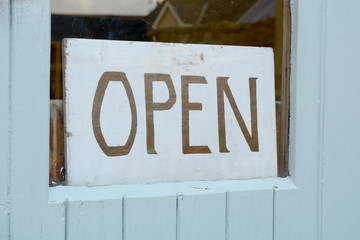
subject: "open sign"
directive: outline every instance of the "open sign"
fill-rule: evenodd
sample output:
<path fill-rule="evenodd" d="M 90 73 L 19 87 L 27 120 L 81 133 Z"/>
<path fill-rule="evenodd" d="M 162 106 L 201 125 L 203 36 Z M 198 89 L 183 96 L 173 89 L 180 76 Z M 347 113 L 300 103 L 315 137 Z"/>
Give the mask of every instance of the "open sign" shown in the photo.
<path fill-rule="evenodd" d="M 94 135 L 100 147 L 107 156 L 118 156 L 127 155 L 130 151 L 134 141 L 137 130 L 137 113 L 135 99 L 129 81 L 124 72 L 105 72 L 100 79 L 97 88 L 93 104 L 92 118 Z M 131 110 L 131 117 L 132 121 L 130 133 L 125 145 L 113 147 L 108 146 L 101 130 L 100 115 L 102 103 L 107 86 L 110 81 L 118 81 L 122 82 L 126 92 Z M 226 145 L 225 117 L 224 108 L 224 94 L 226 95 L 241 130 L 252 152 L 253 151 L 259 151 L 257 121 L 256 84 L 256 78 L 249 78 L 250 98 L 251 124 L 251 136 L 235 101 L 227 81 L 229 77 L 217 77 L 217 98 L 219 145 L 219 152 L 229 152 Z M 171 109 L 176 101 L 176 92 L 170 75 L 166 74 L 153 74 L 145 73 L 144 82 L 145 87 L 146 125 L 147 153 L 152 154 L 156 154 L 154 136 L 154 111 L 163 111 Z M 181 113 L 182 125 L 182 154 L 189 154 L 212 153 L 208 146 L 190 146 L 189 141 L 189 111 L 202 110 L 202 104 L 189 102 L 189 84 L 207 84 L 206 79 L 202 76 L 181 76 L 181 93 L 182 109 Z M 166 102 L 156 104 L 153 100 L 153 81 L 160 81 L 165 83 L 168 89 L 169 97 Z"/>
<path fill-rule="evenodd" d="M 66 126 L 67 136 L 66 143 L 68 182 L 73 185 L 96 185 L 130 183 L 145 183 L 170 181 L 235 179 L 276 176 L 276 137 L 273 56 L 272 49 L 225 46 L 168 44 L 88 40 L 65 40 L 65 77 Z"/>

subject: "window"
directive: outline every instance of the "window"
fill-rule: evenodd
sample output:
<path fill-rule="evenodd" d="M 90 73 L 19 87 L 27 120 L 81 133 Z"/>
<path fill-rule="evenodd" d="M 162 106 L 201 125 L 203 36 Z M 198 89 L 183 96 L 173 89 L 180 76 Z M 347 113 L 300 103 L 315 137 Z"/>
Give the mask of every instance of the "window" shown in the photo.
<path fill-rule="evenodd" d="M 290 71 L 289 67 L 290 55 L 290 12 L 288 2 L 281 0 L 185 0 L 145 1 L 115 1 L 108 6 L 100 1 L 89 1 L 86 6 L 80 2 L 53 0 L 52 5 L 51 28 L 51 66 L 50 89 L 51 106 L 50 157 L 50 185 L 58 185 L 65 179 L 63 122 L 62 117 L 62 76 L 61 41 L 65 38 L 79 38 L 167 42 L 228 45 L 273 47 L 275 59 L 275 83 L 278 159 L 278 176 L 283 177 L 288 175 L 287 159 L 288 137 L 289 97 L 289 81 Z"/>

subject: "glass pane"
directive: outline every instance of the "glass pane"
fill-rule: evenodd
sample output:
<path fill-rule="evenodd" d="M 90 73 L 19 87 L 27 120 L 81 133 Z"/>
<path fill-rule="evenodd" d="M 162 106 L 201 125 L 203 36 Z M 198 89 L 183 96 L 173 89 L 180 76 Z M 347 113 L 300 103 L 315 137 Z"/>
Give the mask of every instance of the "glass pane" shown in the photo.
<path fill-rule="evenodd" d="M 123 40 L 207 44 L 273 47 L 275 55 L 275 91 L 277 112 L 278 152 L 278 168 L 279 176 L 287 176 L 287 150 L 288 118 L 289 114 L 288 103 L 289 58 L 290 44 L 290 21 L 289 3 L 285 0 L 166 0 L 162 1 L 150 0 L 88 0 L 84 1 L 62 0 L 52 0 L 51 33 L 51 80 L 50 95 L 51 99 L 62 99 L 61 43 L 63 38 L 77 38 Z M 50 185 L 55 185 L 64 178 L 63 170 L 64 152 L 61 144 L 56 147 L 51 139 L 50 170 Z M 51 125 L 55 128 L 63 128 L 62 122 L 56 123 L 56 121 Z M 56 129 L 51 131 L 50 138 L 56 140 Z"/>

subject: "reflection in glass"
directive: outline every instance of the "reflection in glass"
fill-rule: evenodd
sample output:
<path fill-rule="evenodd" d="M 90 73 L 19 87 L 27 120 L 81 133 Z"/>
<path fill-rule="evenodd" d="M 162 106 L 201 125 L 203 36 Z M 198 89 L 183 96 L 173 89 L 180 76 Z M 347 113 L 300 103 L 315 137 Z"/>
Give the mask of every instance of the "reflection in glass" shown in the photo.
<path fill-rule="evenodd" d="M 281 127 L 287 121 L 280 109 L 286 109 L 287 101 L 282 95 L 284 88 L 284 67 L 289 60 L 283 61 L 284 48 L 283 43 L 284 35 L 288 30 L 284 28 L 284 4 L 285 0 L 165 0 L 161 1 L 151 0 L 80 0 L 76 1 L 70 0 L 52 0 L 51 33 L 51 58 L 50 99 L 62 99 L 61 42 L 63 38 L 77 38 L 100 39 L 146 41 L 211 44 L 273 47 L 275 55 L 275 86 L 277 106 L 277 113 L 279 172 L 279 176 L 287 176 L 286 160 L 284 161 L 284 152 L 287 147 L 283 147 L 284 133 Z"/>

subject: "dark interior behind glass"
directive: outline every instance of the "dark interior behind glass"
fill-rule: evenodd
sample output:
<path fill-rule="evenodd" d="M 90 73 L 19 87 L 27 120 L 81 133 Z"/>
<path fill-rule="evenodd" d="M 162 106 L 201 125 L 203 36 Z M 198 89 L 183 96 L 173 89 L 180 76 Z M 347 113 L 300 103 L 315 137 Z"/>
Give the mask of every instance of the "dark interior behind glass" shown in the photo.
<path fill-rule="evenodd" d="M 51 19 L 51 74 L 50 78 L 51 118 L 50 145 L 50 186 L 59 185 L 65 178 L 62 108 L 62 59 L 61 55 L 62 41 L 65 38 L 105 39 L 114 40 L 148 41 L 182 43 L 232 45 L 247 46 L 270 47 L 274 49 L 275 61 L 275 84 L 278 157 L 278 176 L 283 177 L 288 176 L 287 154 L 289 103 L 289 90 L 290 24 L 289 4 L 287 0 L 164 0 L 157 3 L 155 7 L 144 16 L 122 14 L 118 16 L 110 15 L 97 15 L 92 13 L 88 15 L 80 15 L 52 14 Z"/>

